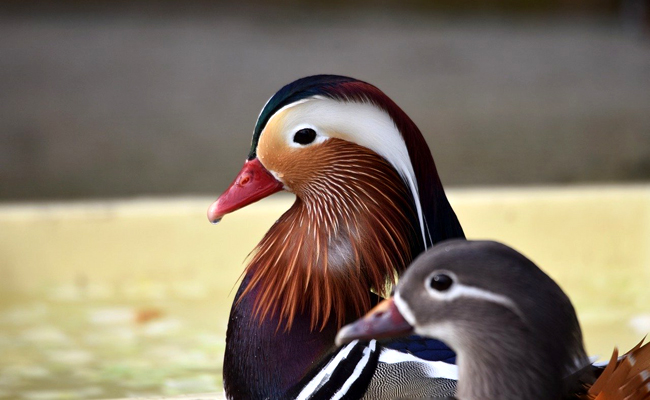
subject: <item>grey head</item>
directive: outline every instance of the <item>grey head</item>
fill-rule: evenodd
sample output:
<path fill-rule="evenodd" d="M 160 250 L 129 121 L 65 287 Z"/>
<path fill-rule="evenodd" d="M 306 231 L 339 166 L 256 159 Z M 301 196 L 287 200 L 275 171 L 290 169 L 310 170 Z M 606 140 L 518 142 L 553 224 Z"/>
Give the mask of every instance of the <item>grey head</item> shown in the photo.
<path fill-rule="evenodd" d="M 420 335 L 440 339 L 456 351 L 459 374 L 457 398 L 464 399 L 559 399 L 567 391 L 566 378 L 589 365 L 583 346 L 581 330 L 572 304 L 560 287 L 531 261 L 510 247 L 493 241 L 450 240 L 440 243 L 418 257 L 401 277 L 392 301 L 388 300 L 382 310 L 366 316 L 363 321 L 343 328 L 339 334 L 338 342 L 371 336 L 373 331 L 383 337 L 389 337 L 390 326 L 400 325 L 399 332 L 408 332 L 408 324 Z"/>
<path fill-rule="evenodd" d="M 459 375 L 459 398 L 474 398 L 482 396 L 497 396 L 502 399 L 513 398 L 558 398 L 564 389 L 564 379 L 589 363 L 583 347 L 581 330 L 573 307 L 568 297 L 554 281 L 526 257 L 506 245 L 491 241 L 452 240 L 439 244 L 416 259 L 401 280 L 395 292 L 395 306 L 420 335 L 438 338 L 446 343 L 458 353 Z M 474 382 L 462 382 L 466 376 Z"/>

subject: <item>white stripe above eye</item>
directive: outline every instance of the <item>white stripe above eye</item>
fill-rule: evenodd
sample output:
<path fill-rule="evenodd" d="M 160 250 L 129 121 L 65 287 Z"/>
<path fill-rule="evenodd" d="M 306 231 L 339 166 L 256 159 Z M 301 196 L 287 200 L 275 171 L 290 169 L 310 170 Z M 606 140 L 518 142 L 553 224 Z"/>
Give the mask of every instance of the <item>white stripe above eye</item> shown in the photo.
<path fill-rule="evenodd" d="M 514 313 L 523 321 L 525 321 L 525 317 L 514 302 L 509 297 L 489 291 L 484 289 L 466 285 L 459 283 L 454 276 L 454 282 L 448 291 L 439 291 L 432 288 L 426 283 L 425 286 L 430 295 L 434 298 L 444 301 L 452 301 L 459 298 L 469 298 L 482 300 L 502 305 Z M 450 273 L 436 271 L 433 274 L 445 273 L 449 275 L 454 275 Z M 427 282 L 430 281 L 427 277 Z"/>
<path fill-rule="evenodd" d="M 315 96 L 288 105 L 277 111 L 269 120 L 269 124 L 274 117 L 284 112 L 282 131 L 288 144 L 292 143 L 293 134 L 302 126 L 313 126 L 320 135 L 338 138 L 352 142 L 369 149 L 386 159 L 396 170 L 408 186 L 414 199 L 424 243 L 428 243 L 425 237 L 427 230 L 419 197 L 417 181 L 405 141 L 391 117 L 384 111 L 370 102 L 340 101 L 320 96 Z"/>
<path fill-rule="evenodd" d="M 425 279 L 424 285 L 429 295 L 433 298 L 439 301 L 452 301 L 461 298 L 467 298 L 483 300 L 501 305 L 505 307 L 517 315 L 522 321 L 526 321 L 525 316 L 518 307 L 509 297 L 480 288 L 459 283 L 454 274 L 446 271 L 435 271 Z M 430 287 L 429 282 L 433 274 L 445 274 L 451 276 L 454 282 L 450 288 L 444 291 L 439 291 Z M 416 319 L 411 309 L 401 297 L 398 289 L 395 294 L 394 299 L 395 305 L 409 323 L 415 327 Z"/>

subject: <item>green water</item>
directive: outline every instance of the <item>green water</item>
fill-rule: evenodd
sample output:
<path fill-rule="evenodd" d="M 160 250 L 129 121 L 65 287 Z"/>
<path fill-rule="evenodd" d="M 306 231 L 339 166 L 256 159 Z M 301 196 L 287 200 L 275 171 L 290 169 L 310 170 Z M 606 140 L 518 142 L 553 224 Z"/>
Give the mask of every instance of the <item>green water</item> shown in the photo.
<path fill-rule="evenodd" d="M 188 300 L 134 302 L 125 300 L 117 301 L 86 300 L 68 301 L 46 301 L 24 297 L 2 302 L 0 311 L 0 398 L 41 400 L 60 399 L 91 399 L 207 392 L 221 390 L 221 367 L 224 344 L 225 328 L 219 314 L 209 302 Z M 142 320 L 147 313 L 154 317 L 147 321 L 137 321 L 138 314 Z"/>
<path fill-rule="evenodd" d="M 290 206 L 292 199 L 286 197 L 257 203 L 230 216 L 215 227 L 207 223 L 204 210 L 211 200 L 109 202 L 83 205 L 40 205 L 0 208 L 0 399 L 101 399 L 221 391 L 220 377 L 227 317 L 237 279 L 244 268 L 246 256 L 282 212 Z M 559 283 L 572 300 L 581 322 L 588 354 L 608 358 L 615 345 L 625 352 L 650 331 L 650 258 L 648 237 L 650 193 L 646 187 L 611 190 L 601 188 L 549 190 L 471 191 L 449 194 L 469 238 L 496 238 L 523 252 Z"/>
<path fill-rule="evenodd" d="M 213 392 L 221 392 L 221 368 L 225 342 L 226 321 L 231 300 L 222 293 L 204 289 L 197 283 L 181 295 L 162 283 L 141 284 L 135 297 L 132 290 L 110 293 L 96 287 L 87 296 L 83 290 L 72 290 L 73 286 L 62 287 L 39 296 L 5 295 L 0 305 L 0 399 L 54 400 L 59 399 L 96 399 L 155 396 Z M 611 308 L 597 307 L 598 311 L 588 311 L 595 303 L 583 304 L 577 290 L 569 290 L 574 294 L 589 354 L 607 358 L 616 344 L 624 351 L 642 338 L 650 326 L 650 314 L 634 311 L 630 304 L 611 304 Z"/>

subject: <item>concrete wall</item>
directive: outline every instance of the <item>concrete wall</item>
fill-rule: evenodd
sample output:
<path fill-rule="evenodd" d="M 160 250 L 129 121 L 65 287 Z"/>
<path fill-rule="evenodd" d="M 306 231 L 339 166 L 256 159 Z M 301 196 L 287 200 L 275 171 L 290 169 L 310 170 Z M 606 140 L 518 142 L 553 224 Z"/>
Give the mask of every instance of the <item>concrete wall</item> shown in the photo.
<path fill-rule="evenodd" d="M 214 6 L 207 12 L 119 12 L 7 13 L 0 15 L 0 200 L 107 197 L 188 193 L 217 195 L 231 181 L 246 155 L 256 117 L 264 103 L 280 86 L 302 76 L 318 73 L 340 73 L 364 79 L 382 88 L 415 120 L 425 134 L 446 185 L 474 185 L 630 181 L 650 180 L 650 48 L 648 38 L 627 29 L 614 18 L 450 17 L 385 10 L 304 10 L 277 8 L 243 10 Z"/>

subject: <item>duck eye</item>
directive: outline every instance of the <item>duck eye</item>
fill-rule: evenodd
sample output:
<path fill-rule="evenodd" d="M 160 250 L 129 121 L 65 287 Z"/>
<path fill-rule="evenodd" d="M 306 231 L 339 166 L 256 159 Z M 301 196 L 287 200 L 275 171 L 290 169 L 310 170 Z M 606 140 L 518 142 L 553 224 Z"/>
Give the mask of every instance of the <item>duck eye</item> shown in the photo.
<path fill-rule="evenodd" d="M 302 145 L 306 145 L 311 143 L 315 140 L 316 136 L 316 132 L 313 129 L 309 128 L 304 128 L 296 132 L 293 138 L 294 142 Z"/>
<path fill-rule="evenodd" d="M 452 278 L 445 274 L 437 274 L 432 276 L 429 282 L 430 287 L 435 290 L 440 291 L 445 291 L 449 289 L 453 283 Z"/>

